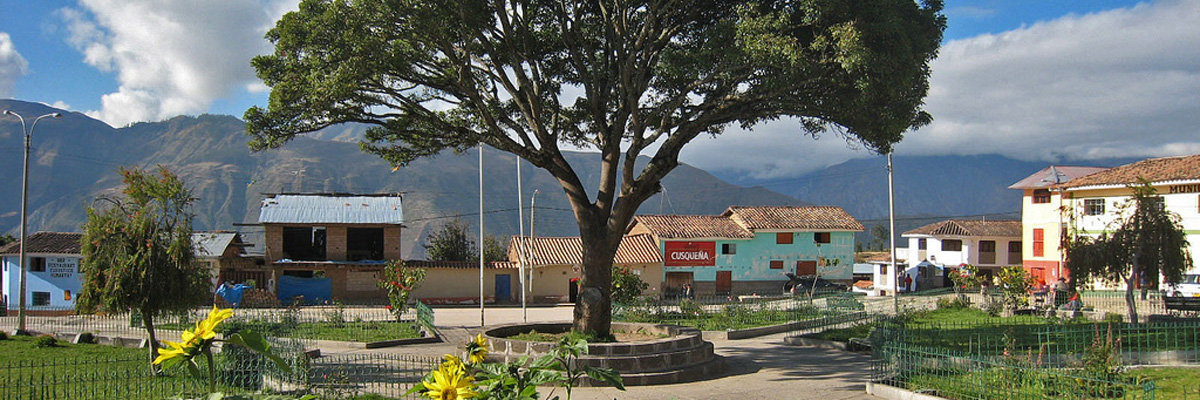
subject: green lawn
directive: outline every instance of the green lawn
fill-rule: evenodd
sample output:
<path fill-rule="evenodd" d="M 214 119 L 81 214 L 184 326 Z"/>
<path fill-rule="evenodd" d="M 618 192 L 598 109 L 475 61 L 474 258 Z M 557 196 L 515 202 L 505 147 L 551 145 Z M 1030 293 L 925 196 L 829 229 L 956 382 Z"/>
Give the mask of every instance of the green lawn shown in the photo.
<path fill-rule="evenodd" d="M 728 306 L 718 312 L 684 313 L 675 311 L 650 313 L 630 312 L 614 315 L 614 321 L 651 323 L 690 326 L 706 331 L 718 331 L 743 329 L 781 324 L 820 317 L 827 314 L 810 308 L 781 310 L 742 306 Z"/>
<path fill-rule="evenodd" d="M 414 322 L 408 321 L 399 322 L 393 321 L 345 322 L 301 322 L 295 323 L 252 320 L 229 320 L 217 329 L 222 332 L 232 328 L 251 330 L 272 337 L 338 341 L 373 342 L 388 340 L 416 338 L 420 337 L 420 329 Z M 160 324 L 159 329 L 179 330 L 192 328 L 191 324 Z"/>
<path fill-rule="evenodd" d="M 1200 399 L 1200 368 L 1174 367 L 1161 367 L 1159 368 L 1140 368 L 1131 370 L 1129 375 L 1140 376 L 1154 381 L 1157 388 L 1157 399 Z"/>
<path fill-rule="evenodd" d="M 993 317 L 977 309 L 940 309 L 912 314 L 905 320 L 906 344 L 935 347 L 945 350 L 961 351 L 978 350 L 978 344 L 983 343 L 993 350 L 1001 349 L 1011 341 L 1012 347 L 1020 349 L 1037 346 L 1037 337 L 1036 332 L 1054 321 L 1034 316 Z M 874 322 L 845 328 L 835 329 L 809 335 L 813 338 L 838 341 L 847 341 L 852 338 L 866 338 L 880 322 Z"/>

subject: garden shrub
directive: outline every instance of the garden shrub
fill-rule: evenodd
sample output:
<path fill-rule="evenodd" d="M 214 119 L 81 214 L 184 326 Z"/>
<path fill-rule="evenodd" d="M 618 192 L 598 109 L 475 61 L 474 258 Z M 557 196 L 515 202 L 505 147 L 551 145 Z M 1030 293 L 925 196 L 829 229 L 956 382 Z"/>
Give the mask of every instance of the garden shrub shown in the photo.
<path fill-rule="evenodd" d="M 703 315 L 704 311 L 700 305 L 700 304 L 693 300 L 689 299 L 682 299 L 679 303 L 680 312 L 686 315 Z"/>
<path fill-rule="evenodd" d="M 55 347 L 57 344 L 57 340 L 53 336 L 47 335 L 41 335 L 36 338 L 34 343 L 36 347 L 40 348 Z"/>
<path fill-rule="evenodd" d="M 970 301 L 964 296 L 955 296 L 953 297 L 942 297 L 937 299 L 936 303 L 937 309 L 965 309 L 970 307 Z"/>
<path fill-rule="evenodd" d="M 8 338 L 8 336 L 6 332 L 0 331 L 0 340 L 7 340 Z"/>
<path fill-rule="evenodd" d="M 1103 317 L 1102 322 L 1111 323 L 1124 323 L 1124 316 L 1121 314 L 1106 312 Z"/>

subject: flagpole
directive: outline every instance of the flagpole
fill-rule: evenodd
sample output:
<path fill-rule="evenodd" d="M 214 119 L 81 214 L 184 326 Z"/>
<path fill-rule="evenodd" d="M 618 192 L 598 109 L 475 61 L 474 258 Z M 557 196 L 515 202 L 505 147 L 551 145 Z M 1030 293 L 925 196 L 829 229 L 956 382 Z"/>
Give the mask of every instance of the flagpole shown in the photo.
<path fill-rule="evenodd" d="M 483 158 L 483 144 L 480 142 L 479 149 L 479 281 L 480 315 L 480 327 L 485 326 L 485 318 L 484 275 L 484 266 L 485 262 L 484 257 L 484 202 L 483 197 L 484 193 Z"/>

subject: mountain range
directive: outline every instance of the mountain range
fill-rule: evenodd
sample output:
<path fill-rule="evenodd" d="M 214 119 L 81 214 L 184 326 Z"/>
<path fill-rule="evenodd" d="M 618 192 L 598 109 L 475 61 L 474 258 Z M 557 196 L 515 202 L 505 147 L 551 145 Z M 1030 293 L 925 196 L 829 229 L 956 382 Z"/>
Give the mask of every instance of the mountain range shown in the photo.
<path fill-rule="evenodd" d="M 420 159 L 396 171 L 381 159 L 361 152 L 357 143 L 365 125 L 334 126 L 296 139 L 281 148 L 254 153 L 249 151 L 243 122 L 235 117 L 220 115 L 185 116 L 115 128 L 82 114 L 55 109 L 42 104 L 0 99 L 0 110 L 10 109 L 28 117 L 61 111 L 63 118 L 42 120 L 36 128 L 30 164 L 30 230 L 76 231 L 85 218 L 84 209 L 95 197 L 113 195 L 119 187 L 118 166 L 149 168 L 163 164 L 183 177 L 197 195 L 195 228 L 203 230 L 241 230 L 253 243 L 260 234 L 255 225 L 260 200 L 268 193 L 295 192 L 405 193 L 405 229 L 403 250 L 406 257 L 423 257 L 422 240 L 444 222 L 457 217 L 474 225 L 478 218 L 478 154 L 473 150 L 461 155 L 450 152 Z M 792 179 L 756 179 L 723 171 L 708 172 L 684 163 L 665 179 L 663 192 L 643 204 L 640 214 L 717 214 L 731 205 L 838 205 L 869 227 L 858 239 L 867 242 L 871 226 L 887 223 L 887 161 L 881 157 L 848 160 Z M 949 217 L 1019 218 L 1021 192 L 1006 187 L 1047 166 L 1046 162 L 1018 160 L 997 155 L 972 156 L 898 156 L 894 158 L 897 232 Z M 503 236 L 518 233 L 515 156 L 488 148 L 484 149 L 485 223 L 488 233 Z M 529 219 L 530 194 L 537 190 L 536 228 L 538 236 L 563 236 L 579 234 L 568 204 L 555 178 L 525 162 L 522 167 L 525 219 Z M 17 234 L 20 207 L 22 140 L 19 124 L 11 117 L 0 119 L 0 233 Z M 598 182 L 597 153 L 567 152 L 567 158 L 585 183 Z M 1112 166 L 1134 161 L 1129 159 L 1106 159 L 1071 164 Z"/>

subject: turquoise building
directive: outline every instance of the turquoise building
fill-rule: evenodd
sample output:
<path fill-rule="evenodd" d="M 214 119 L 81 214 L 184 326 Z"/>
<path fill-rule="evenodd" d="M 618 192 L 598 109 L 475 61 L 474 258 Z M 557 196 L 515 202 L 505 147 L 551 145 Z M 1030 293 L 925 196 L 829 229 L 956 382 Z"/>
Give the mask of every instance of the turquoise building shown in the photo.
<path fill-rule="evenodd" d="M 26 276 L 26 299 L 27 311 L 59 311 L 73 309 L 75 299 L 82 287 L 79 272 L 79 260 L 82 259 L 80 241 L 82 234 L 76 233 L 48 232 L 39 232 L 27 237 L 26 258 L 28 269 Z M 9 310 L 16 310 L 19 305 L 20 257 L 19 259 L 20 242 L 12 242 L 0 248 L 0 268 L 3 272 L 0 278 L 0 285 L 3 289 L 3 300 Z"/>
<path fill-rule="evenodd" d="M 678 293 L 685 284 L 691 284 L 697 295 L 779 294 L 788 278 L 785 274 L 816 275 L 831 281 L 846 283 L 851 282 L 854 251 L 854 233 L 864 230 L 864 226 L 838 206 L 779 206 L 745 207 L 734 206 L 717 216 L 691 215 L 647 215 L 635 217 L 630 229 L 631 234 L 648 233 L 656 240 L 663 257 L 662 294 Z"/>

